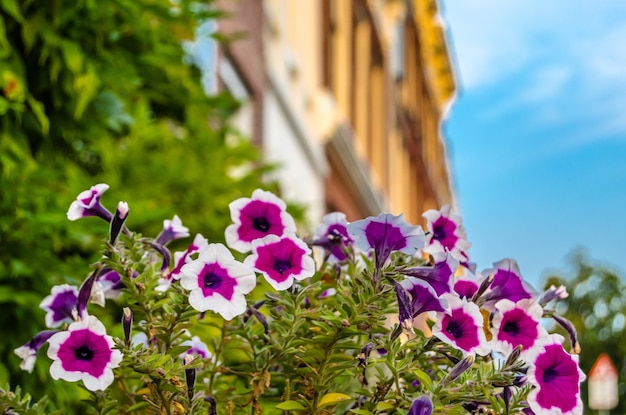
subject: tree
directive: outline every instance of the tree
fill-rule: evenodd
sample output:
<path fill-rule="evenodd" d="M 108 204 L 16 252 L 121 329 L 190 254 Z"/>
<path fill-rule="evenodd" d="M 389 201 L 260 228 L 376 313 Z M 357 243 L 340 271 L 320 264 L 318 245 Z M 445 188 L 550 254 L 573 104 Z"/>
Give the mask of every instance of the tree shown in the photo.
<path fill-rule="evenodd" d="M 562 285 L 566 286 L 570 296 L 560 302 L 561 308 L 559 313 L 570 320 L 578 330 L 578 337 L 581 347 L 580 366 L 587 375 L 593 364 L 600 353 L 607 352 L 619 370 L 619 406 L 615 409 L 615 413 L 623 413 L 626 409 L 626 344 L 623 340 L 626 326 L 626 285 L 622 277 L 608 267 L 591 263 L 582 252 L 576 252 L 572 258 L 574 272 L 571 277 L 551 276 L 547 279 L 545 287 Z M 583 387 L 583 401 L 587 402 L 587 388 Z"/>
<path fill-rule="evenodd" d="M 52 285 L 83 281 L 104 234 L 97 219 L 87 218 L 69 227 L 64 213 L 79 192 L 104 181 L 112 186 L 102 201 L 113 210 L 118 200 L 132 200 L 129 225 L 151 236 L 159 232 L 163 220 L 178 214 L 189 228 L 201 232 L 211 240 L 222 240 L 224 228 L 229 221 L 227 203 L 259 186 L 264 169 L 252 144 L 227 125 L 238 104 L 226 94 L 208 98 L 202 91 L 199 69 L 186 62 L 182 41 L 193 38 L 198 21 L 220 16 L 209 2 L 141 0 L 118 0 L 110 2 L 57 0 L 48 2 L 7 0 L 0 3 L 0 220 L 0 336 L 0 383 L 20 384 L 37 398 L 47 392 L 52 398 L 52 408 L 63 408 L 71 414 L 76 391 L 50 381 L 46 364 L 36 366 L 33 375 L 20 372 L 13 350 L 43 328 L 43 311 L 37 307 Z M 131 214 L 134 208 L 142 212 L 141 222 Z M 227 174 L 237 167 L 241 174 Z"/>

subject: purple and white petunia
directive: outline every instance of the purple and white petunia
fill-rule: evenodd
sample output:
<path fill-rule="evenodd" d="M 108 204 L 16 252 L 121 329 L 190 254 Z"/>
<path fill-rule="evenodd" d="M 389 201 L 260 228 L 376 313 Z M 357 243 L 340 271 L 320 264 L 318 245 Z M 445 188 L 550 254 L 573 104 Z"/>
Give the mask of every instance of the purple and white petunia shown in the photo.
<path fill-rule="evenodd" d="M 209 244 L 200 254 L 198 258 L 184 265 L 181 270 L 182 274 L 180 281 L 182 287 L 190 291 L 189 298 L 190 305 L 195 309 L 202 312 L 209 310 L 219 313 L 225 320 L 230 320 L 246 311 L 247 305 L 245 295 L 252 291 L 256 285 L 256 276 L 252 270 L 243 264 L 235 260 L 231 252 L 223 244 Z"/>
<path fill-rule="evenodd" d="M 482 279 L 483 279 L 481 274 L 476 272 L 475 268 L 471 269 L 465 266 L 461 265 L 458 270 L 461 272 L 456 274 L 457 278 L 453 281 L 453 291 L 456 292 L 459 297 L 471 300 L 479 289 Z"/>
<path fill-rule="evenodd" d="M 478 306 L 474 303 L 450 294 L 445 294 L 441 297 L 447 301 L 450 307 L 449 311 L 436 313 L 436 322 L 432 330 L 434 336 L 460 350 L 468 354 L 487 355 L 490 351 L 483 328 L 484 319 Z"/>
<path fill-rule="evenodd" d="M 423 395 L 413 401 L 410 409 L 407 415 L 431 415 L 433 411 L 433 403 L 430 397 L 426 395 Z"/>
<path fill-rule="evenodd" d="M 348 256 L 345 249 L 352 244 L 353 240 L 349 235 L 347 227 L 348 225 L 345 214 L 338 212 L 333 212 L 324 216 L 323 223 L 318 225 L 315 230 L 313 243 L 324 248 L 328 253 L 328 262 L 333 263 L 340 262 L 346 260 Z"/>
<path fill-rule="evenodd" d="M 531 364 L 527 374 L 528 382 L 536 387 L 530 392 L 527 399 L 530 407 L 536 415 L 553 414 L 576 415 L 583 413 L 583 406 L 580 394 L 580 383 L 585 380 L 585 376 L 579 367 L 577 355 L 571 355 L 565 351 L 562 345 L 564 338 L 556 333 L 542 338 L 539 343 L 539 347 L 531 350 L 524 359 Z"/>
<path fill-rule="evenodd" d="M 78 303 L 78 288 L 67 284 L 63 284 L 52 287 L 51 294 L 45 297 L 40 304 L 40 307 L 47 312 L 45 318 L 46 326 L 50 328 L 54 328 L 59 326 L 65 322 L 72 323 L 75 318 L 75 314 Z"/>
<path fill-rule="evenodd" d="M 425 236 L 421 226 L 411 226 L 405 221 L 403 213 L 397 216 L 385 213 L 383 213 L 375 217 L 370 217 L 348 224 L 348 233 L 354 238 L 354 243 L 357 248 L 365 252 L 373 248 L 375 255 L 375 262 L 376 270 L 381 270 L 385 263 L 393 251 L 397 251 L 411 255 L 415 254 L 417 250 L 423 248 L 425 243 Z"/>
<path fill-rule="evenodd" d="M 524 299 L 537 298 L 537 291 L 525 281 L 521 276 L 518 264 L 515 260 L 507 258 L 499 261 L 493 264 L 495 268 L 483 271 L 482 275 L 493 275 L 493 280 L 485 296 L 485 307 L 491 309 L 496 302 L 502 299 L 507 299 L 514 302 Z"/>
<path fill-rule="evenodd" d="M 164 292 L 170 287 L 173 281 L 178 280 L 182 277 L 181 268 L 187 263 L 192 261 L 194 255 L 200 252 L 208 247 L 208 240 L 198 233 L 194 238 L 193 242 L 189 245 L 185 251 L 178 251 L 174 253 L 174 268 L 166 276 L 159 278 L 159 283 L 156 289 L 158 291 Z"/>
<path fill-rule="evenodd" d="M 162 245 L 166 245 L 170 242 L 176 239 L 185 238 L 190 235 L 188 227 L 183 226 L 181 219 L 175 214 L 172 220 L 167 220 L 167 219 L 163 221 L 163 229 L 156 239 L 156 243 Z"/>
<path fill-rule="evenodd" d="M 208 349 L 207 345 L 203 342 L 202 342 L 198 336 L 194 336 L 187 340 L 181 343 L 181 346 L 189 346 L 189 348 L 186 352 L 182 353 L 180 357 L 184 359 L 184 355 L 198 356 L 202 359 L 209 359 L 213 356 Z"/>
<path fill-rule="evenodd" d="M 32 340 L 13 350 L 15 354 L 22 359 L 20 366 L 21 369 L 31 373 L 34 367 L 38 350 L 51 336 L 58 332 L 58 330 L 47 330 L 39 332 Z"/>
<path fill-rule="evenodd" d="M 404 275 L 424 280 L 432 286 L 438 295 L 452 292 L 452 284 L 454 279 L 454 275 L 459 265 L 459 261 L 449 253 L 443 252 L 437 252 L 432 254 L 435 262 L 433 266 L 427 266 L 410 268 L 400 271 Z"/>
<path fill-rule="evenodd" d="M 430 284 L 417 278 L 407 277 L 398 284 L 409 294 L 411 301 L 411 316 L 414 318 L 423 313 L 433 311 L 444 312 L 448 307 L 447 301 L 439 296 Z"/>
<path fill-rule="evenodd" d="M 226 228 L 225 237 L 227 245 L 234 250 L 244 253 L 250 252 L 252 248 L 252 242 L 267 235 L 281 236 L 287 233 L 296 233 L 295 223 L 292 217 L 286 210 L 285 202 L 272 193 L 257 188 L 253 193 L 251 198 L 241 198 L 234 201 L 229 204 L 231 216 L 233 223 Z"/>
<path fill-rule="evenodd" d="M 75 201 L 71 203 L 67 213 L 67 218 L 73 221 L 84 217 L 93 216 L 97 216 L 105 220 L 110 223 L 113 216 L 105 207 L 101 205 L 100 200 L 103 193 L 110 188 L 108 184 L 101 183 L 93 186 L 89 189 L 80 193 Z"/>
<path fill-rule="evenodd" d="M 269 235 L 261 239 L 255 240 L 252 244 L 252 253 L 244 260 L 244 264 L 261 273 L 272 287 L 277 290 L 285 290 L 291 287 L 295 280 L 301 280 L 313 276 L 315 269 L 315 264 L 311 254 L 311 249 L 301 240 L 293 234 L 288 234 L 281 237 L 273 235 Z"/>
<path fill-rule="evenodd" d="M 513 349 L 520 345 L 522 346 L 522 356 L 536 345 L 539 339 L 547 335 L 546 330 L 541 326 L 540 321 L 543 314 L 543 310 L 541 306 L 532 300 L 526 299 L 520 300 L 516 303 L 504 298 L 495 304 L 496 312 L 493 317 L 492 322 L 492 330 L 493 336 L 492 345 L 493 349 L 507 355 L 511 353 Z"/>
<path fill-rule="evenodd" d="M 99 286 L 103 293 L 105 299 L 117 299 L 121 294 L 124 287 L 121 277 L 117 271 L 105 267 L 101 271 L 98 276 L 96 282 Z"/>
<path fill-rule="evenodd" d="M 451 213 L 451 207 L 449 204 L 444 206 L 439 210 L 430 209 L 422 215 L 427 221 L 427 227 L 429 232 L 426 238 L 426 246 L 423 251 L 431 254 L 438 252 L 443 252 L 448 251 L 456 258 L 460 261 L 467 261 L 469 258 L 467 251 L 471 245 L 466 239 L 466 233 L 462 223 L 461 217 Z"/>
<path fill-rule="evenodd" d="M 49 347 L 47 353 L 53 362 L 50 368 L 50 374 L 55 380 L 62 379 L 72 382 L 82 380 L 86 388 L 92 391 L 105 390 L 114 380 L 113 369 L 119 366 L 123 356 L 119 350 L 113 349 L 114 343 L 111 337 L 107 335 L 104 325 L 95 317 L 87 315 L 84 319 L 71 324 L 67 331 L 58 332 L 48 339 Z"/>

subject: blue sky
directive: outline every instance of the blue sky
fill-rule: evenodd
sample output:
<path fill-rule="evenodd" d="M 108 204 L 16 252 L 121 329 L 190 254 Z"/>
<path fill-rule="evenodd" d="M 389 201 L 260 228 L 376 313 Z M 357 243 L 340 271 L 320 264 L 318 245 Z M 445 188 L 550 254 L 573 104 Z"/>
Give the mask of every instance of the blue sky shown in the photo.
<path fill-rule="evenodd" d="M 606 264 L 626 276 L 626 97 L 626 0 L 585 1 L 579 0 L 448 0 L 441 4 L 461 90 L 444 126 L 451 160 L 458 203 L 472 246 L 470 254 L 480 271 L 505 256 L 517 259 L 524 277 L 538 286 L 550 271 L 569 272 L 567 257 L 573 249 L 583 246 L 592 262 Z"/>

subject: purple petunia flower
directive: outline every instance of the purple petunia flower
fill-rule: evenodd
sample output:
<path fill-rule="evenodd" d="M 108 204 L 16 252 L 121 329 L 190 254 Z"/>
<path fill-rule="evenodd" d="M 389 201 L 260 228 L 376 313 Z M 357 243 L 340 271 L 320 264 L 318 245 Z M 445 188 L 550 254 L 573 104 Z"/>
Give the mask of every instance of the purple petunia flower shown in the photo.
<path fill-rule="evenodd" d="M 518 264 L 515 260 L 506 258 L 493 264 L 495 268 L 483 271 L 483 275 L 488 275 L 493 274 L 493 280 L 485 296 L 485 307 L 489 309 L 499 300 L 503 299 L 507 299 L 514 302 L 524 299 L 536 298 L 537 293 L 521 276 Z"/>
<path fill-rule="evenodd" d="M 444 206 L 439 210 L 432 209 L 427 211 L 422 215 L 427 221 L 427 227 L 429 231 L 426 242 L 425 252 L 432 254 L 436 252 L 443 252 L 448 251 L 456 258 L 460 261 L 467 261 L 469 258 L 467 251 L 471 245 L 466 239 L 466 233 L 462 223 L 461 217 L 451 213 L 451 207 L 449 204 Z"/>
<path fill-rule="evenodd" d="M 97 277 L 96 282 L 103 293 L 105 299 L 117 299 L 121 294 L 124 287 L 120 274 L 116 271 L 106 267 L 102 269 Z"/>
<path fill-rule="evenodd" d="M 423 395 L 418 398 L 414 400 L 409 411 L 406 415 L 431 415 L 433 411 L 433 403 L 430 397 L 426 395 Z"/>
<path fill-rule="evenodd" d="M 198 258 L 184 265 L 181 270 L 182 276 L 180 282 L 183 288 L 190 290 L 189 303 L 195 309 L 202 312 L 209 310 L 219 313 L 224 319 L 229 320 L 245 312 L 247 305 L 245 297 L 256 285 L 256 276 L 250 268 L 235 260 L 231 252 L 223 244 L 209 244 L 200 254 Z"/>
<path fill-rule="evenodd" d="M 411 255 L 415 254 L 417 250 L 424 247 L 425 237 L 423 230 L 420 226 L 411 226 L 405 220 L 403 214 L 396 216 L 387 213 L 383 213 L 375 217 L 370 217 L 352 223 L 348 225 L 348 232 L 354 239 L 355 246 L 363 251 L 374 250 L 376 271 L 380 271 L 392 252 L 397 251 Z"/>
<path fill-rule="evenodd" d="M 544 306 L 554 300 L 558 301 L 559 300 L 567 298 L 569 295 L 565 286 L 561 285 L 558 287 L 551 285 L 542 295 L 539 301 L 540 305 Z"/>
<path fill-rule="evenodd" d="M 434 311 L 444 312 L 448 307 L 447 301 L 439 296 L 431 285 L 419 279 L 411 277 L 407 277 L 398 284 L 410 295 L 411 301 L 411 311 L 412 319 L 425 312 Z"/>
<path fill-rule="evenodd" d="M 409 268 L 401 271 L 402 274 L 423 280 L 430 284 L 434 289 L 438 296 L 452 291 L 452 284 L 455 272 L 459 265 L 459 261 L 450 254 L 442 252 L 439 252 L 432 254 L 436 263 L 432 266 Z"/>
<path fill-rule="evenodd" d="M 31 373 L 33 370 L 39 348 L 53 335 L 59 331 L 57 330 L 46 330 L 40 332 L 28 342 L 14 350 L 15 354 L 22 359 L 20 366 L 21 369 Z"/>
<path fill-rule="evenodd" d="M 198 336 L 194 336 L 187 340 L 181 343 L 181 346 L 189 346 L 189 349 L 185 352 L 181 354 L 181 358 L 184 358 L 185 355 L 199 356 L 203 359 L 209 359 L 213 356 L 208 349 L 207 345 L 203 342 L 202 342 Z"/>
<path fill-rule="evenodd" d="M 46 327 L 53 328 L 60 326 L 64 322 L 70 323 L 74 322 L 76 309 L 78 304 L 78 288 L 67 284 L 63 284 L 52 287 L 51 294 L 45 297 L 40 304 L 40 307 L 47 312 L 45 317 Z"/>
<path fill-rule="evenodd" d="M 113 369 L 119 366 L 123 356 L 119 350 L 113 349 L 114 343 L 111 337 L 107 335 L 104 325 L 94 316 L 87 316 L 83 320 L 71 324 L 67 331 L 59 332 L 48 339 L 49 347 L 47 353 L 53 362 L 50 368 L 50 374 L 55 380 L 62 379 L 72 382 L 82 380 L 86 388 L 93 391 L 106 389 L 114 380 Z"/>
<path fill-rule="evenodd" d="M 315 264 L 310 249 L 302 240 L 291 234 L 280 237 L 273 235 L 269 235 L 261 239 L 255 240 L 252 244 L 253 253 L 244 260 L 244 264 L 252 268 L 261 273 L 272 287 L 277 290 L 285 290 L 291 287 L 295 280 L 302 280 L 312 276 L 315 271 Z"/>
<path fill-rule="evenodd" d="M 233 223 L 226 228 L 225 235 L 226 242 L 229 247 L 243 253 L 250 252 L 252 248 L 252 242 L 267 235 L 281 236 L 287 233 L 295 233 L 296 229 L 295 223 L 292 217 L 286 210 L 285 202 L 272 193 L 258 189 L 253 192 L 252 198 L 241 198 L 234 201 L 229 204 L 231 216 Z"/>
<path fill-rule="evenodd" d="M 515 303 L 507 299 L 502 299 L 495 304 L 496 312 L 492 320 L 493 343 L 493 349 L 507 355 L 511 353 L 516 346 L 521 345 L 523 355 L 534 347 L 540 338 L 546 336 L 547 332 L 540 324 L 540 320 L 543 314 L 543 310 L 541 306 L 532 300 L 527 299 L 521 300 Z"/>
<path fill-rule="evenodd" d="M 183 226 L 181 219 L 175 214 L 172 220 L 163 220 L 163 229 L 156 239 L 155 243 L 162 245 L 166 245 L 170 242 L 176 239 L 185 238 L 190 235 L 188 227 Z"/>
<path fill-rule="evenodd" d="M 353 243 L 353 239 L 349 236 L 347 227 L 348 225 L 345 214 L 338 212 L 333 212 L 324 216 L 323 223 L 318 225 L 315 230 L 313 244 L 324 247 L 328 252 L 328 261 L 331 263 L 345 261 L 348 257 L 345 250 Z"/>
<path fill-rule="evenodd" d="M 67 218 L 73 221 L 84 217 L 93 216 L 97 216 L 105 220 L 110 223 L 113 216 L 107 209 L 100 204 L 100 198 L 105 191 L 109 188 L 108 184 L 101 183 L 93 186 L 88 190 L 81 192 L 75 201 L 71 203 L 67 213 Z"/>
<path fill-rule="evenodd" d="M 448 301 L 450 308 L 449 312 L 436 312 L 437 318 L 432 330 L 434 336 L 460 350 L 468 354 L 474 354 L 485 355 L 490 352 L 483 329 L 483 317 L 478 306 L 473 303 L 450 294 L 444 294 L 442 297 Z"/>
<path fill-rule="evenodd" d="M 178 280 L 182 277 L 181 269 L 185 264 L 190 262 L 194 259 L 191 257 L 195 254 L 200 252 L 208 247 L 208 240 L 198 233 L 194 238 L 194 240 L 185 251 L 179 251 L 174 253 L 174 267 L 170 273 L 159 279 L 159 284 L 155 290 L 163 292 L 170 288 L 173 281 Z"/>
<path fill-rule="evenodd" d="M 539 347 L 529 352 L 525 360 L 531 364 L 527 374 L 528 382 L 536 386 L 529 394 L 527 399 L 530 407 L 536 415 L 551 414 L 577 415 L 583 413 L 583 406 L 580 394 L 580 383 L 586 379 L 578 364 L 578 356 L 567 354 L 562 345 L 563 337 L 557 334 L 552 334 L 541 339 Z"/>

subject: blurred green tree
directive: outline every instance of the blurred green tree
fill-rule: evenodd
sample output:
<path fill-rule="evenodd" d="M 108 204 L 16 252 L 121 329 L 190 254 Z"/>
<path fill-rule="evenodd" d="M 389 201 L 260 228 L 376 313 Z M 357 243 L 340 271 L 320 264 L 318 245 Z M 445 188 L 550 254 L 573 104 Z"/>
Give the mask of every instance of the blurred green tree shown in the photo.
<path fill-rule="evenodd" d="M 228 126 L 228 119 L 238 105 L 228 94 L 209 97 L 203 93 L 199 69 L 186 59 L 182 43 L 193 38 L 198 22 L 220 16 L 210 2 L 143 0 L 96 1 L 92 0 L 68 1 L 4 0 L 0 3 L 0 307 L 0 337 L 0 384 L 20 385 L 37 398 L 46 393 L 51 396 L 51 408 L 64 408 L 66 413 L 81 413 L 80 404 L 75 404 L 81 390 L 51 381 L 45 356 L 41 356 L 32 375 L 21 371 L 14 350 L 43 328 L 43 311 L 37 307 L 52 285 L 66 282 L 78 285 L 90 271 L 88 266 L 107 230 L 98 219 L 88 218 L 70 224 L 64 214 L 78 193 L 101 181 L 112 185 L 102 200 L 113 211 L 118 200 L 131 201 L 129 226 L 145 234 L 156 235 L 164 220 L 178 214 L 193 233 L 200 232 L 211 240 L 222 240 L 224 227 L 230 222 L 227 204 L 237 197 L 250 195 L 266 169 L 259 161 L 259 154 L 252 144 Z"/>
<path fill-rule="evenodd" d="M 580 366 L 587 375 L 598 356 L 603 352 L 608 354 L 618 369 L 619 375 L 619 404 L 613 413 L 626 413 L 626 344 L 624 340 L 626 332 L 626 284 L 621 276 L 609 268 L 601 265 L 593 264 L 580 250 L 572 255 L 573 274 L 569 277 L 551 276 L 546 280 L 545 287 L 564 285 L 568 289 L 569 297 L 561 301 L 558 309 L 559 313 L 571 321 L 577 329 L 579 342 L 582 350 L 580 354 Z M 582 387 L 583 400 L 587 406 L 588 387 L 584 383 Z M 590 409 L 586 406 L 586 413 Z M 567 334 L 562 332 L 566 339 Z"/>

